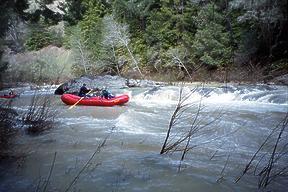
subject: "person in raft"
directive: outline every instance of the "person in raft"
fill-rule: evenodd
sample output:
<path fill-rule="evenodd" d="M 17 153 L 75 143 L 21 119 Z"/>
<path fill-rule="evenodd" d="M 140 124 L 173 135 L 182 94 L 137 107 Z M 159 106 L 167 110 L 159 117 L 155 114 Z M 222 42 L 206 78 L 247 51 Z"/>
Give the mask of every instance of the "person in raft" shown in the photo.
<path fill-rule="evenodd" d="M 14 91 L 11 89 L 9 93 L 9 95 L 15 95 Z"/>
<path fill-rule="evenodd" d="M 116 97 L 111 93 L 104 87 L 103 88 L 101 93 L 103 98 L 104 97 L 106 99 L 110 99 Z"/>
<path fill-rule="evenodd" d="M 11 89 L 10 90 L 8 94 L 4 94 L 4 96 L 9 96 L 16 95 L 14 91 Z"/>
<path fill-rule="evenodd" d="M 86 96 L 90 96 L 89 95 L 85 95 L 89 92 L 91 92 L 89 91 L 92 90 L 87 88 L 85 82 L 80 89 L 78 96 L 82 97 Z"/>
<path fill-rule="evenodd" d="M 93 96 L 100 97 L 102 96 L 102 93 L 100 89 L 98 88 L 97 87 L 94 91 Z"/>

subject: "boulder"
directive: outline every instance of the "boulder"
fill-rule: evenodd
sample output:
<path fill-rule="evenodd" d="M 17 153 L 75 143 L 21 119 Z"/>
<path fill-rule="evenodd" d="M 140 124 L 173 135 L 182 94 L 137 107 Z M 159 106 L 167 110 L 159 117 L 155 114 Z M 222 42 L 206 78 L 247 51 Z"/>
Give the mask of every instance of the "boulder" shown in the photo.
<path fill-rule="evenodd" d="M 131 87 L 149 87 L 154 86 L 157 84 L 153 81 L 147 80 L 131 79 L 127 79 L 126 82 L 126 86 Z"/>
<path fill-rule="evenodd" d="M 110 89 L 119 89 L 133 87 L 148 87 L 157 85 L 152 81 L 146 80 L 141 80 L 127 79 L 122 77 L 116 76 L 106 75 L 104 76 L 83 76 L 79 78 L 73 79 L 60 85 L 55 91 L 54 93 L 58 95 L 62 95 L 64 93 L 77 93 L 82 85 L 85 83 L 87 87 L 93 89 L 106 87 Z"/>

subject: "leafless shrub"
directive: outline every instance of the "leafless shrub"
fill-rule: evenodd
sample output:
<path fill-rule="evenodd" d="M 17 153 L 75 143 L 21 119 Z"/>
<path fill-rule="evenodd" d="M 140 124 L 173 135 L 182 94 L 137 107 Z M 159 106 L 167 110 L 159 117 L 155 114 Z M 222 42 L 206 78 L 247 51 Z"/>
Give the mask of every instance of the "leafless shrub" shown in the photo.
<path fill-rule="evenodd" d="M 185 60 L 188 60 L 185 58 L 189 55 L 186 53 L 188 53 L 186 49 L 182 47 L 177 47 L 179 48 L 169 49 L 169 50 L 167 54 L 171 59 L 171 63 L 167 65 L 176 66 L 179 70 L 181 73 L 183 69 L 187 75 L 188 75 L 190 80 L 192 80 L 192 77 L 190 73 L 189 74 L 189 70 L 186 66 Z"/>
<path fill-rule="evenodd" d="M 287 133 L 288 121 L 288 112 L 285 117 L 270 133 L 266 138 L 258 149 L 251 158 L 249 162 L 246 164 L 245 168 L 240 176 L 236 180 L 237 183 L 244 175 L 251 173 L 259 177 L 258 184 L 258 189 L 264 189 L 270 185 L 273 181 L 282 177 L 287 179 L 288 175 L 288 166 L 287 162 L 288 158 L 288 142 L 287 137 L 288 137 Z"/>
<path fill-rule="evenodd" d="M 51 163 L 50 170 L 46 179 L 42 179 L 42 177 L 39 178 L 38 181 L 36 188 L 34 191 L 37 192 L 41 192 L 39 191 L 43 192 L 47 191 L 47 189 L 48 185 L 49 185 L 53 170 L 54 170 L 56 160 L 57 152 L 55 152 L 53 156 L 53 159 Z"/>
<path fill-rule="evenodd" d="M 217 179 L 217 183 L 221 183 L 225 176 L 225 171 L 228 165 L 231 154 L 232 153 L 228 153 L 227 158 L 223 167 L 220 174 L 219 178 Z M 210 160 L 213 158 L 212 156 Z M 214 155 L 217 153 L 212 154 Z"/>
<path fill-rule="evenodd" d="M 107 141 L 113 132 L 113 131 L 115 128 L 116 127 L 112 127 L 111 131 L 98 146 L 94 152 L 86 162 L 80 170 L 75 176 L 71 182 L 70 182 L 68 186 L 64 191 L 66 192 L 70 191 L 71 187 L 77 182 L 83 172 L 87 169 L 88 169 L 89 166 L 91 166 L 91 162 L 95 156 L 101 152 L 101 149 L 105 147 Z M 102 163 L 97 163 L 94 168 L 92 168 L 93 170 Z"/>
<path fill-rule="evenodd" d="M 113 15 L 109 15 L 104 17 L 105 28 L 104 30 L 106 34 L 105 35 L 105 39 L 103 43 L 107 46 L 112 48 L 114 49 L 118 47 L 124 47 L 127 51 L 134 65 L 134 69 L 139 72 L 140 75 L 143 79 L 144 75 L 140 69 L 139 64 L 139 62 L 135 55 L 134 55 L 132 50 L 129 46 L 130 39 L 128 30 L 128 26 L 121 23 L 119 23 L 115 20 Z"/>
<path fill-rule="evenodd" d="M 164 142 L 161 149 L 160 154 L 166 154 L 176 152 L 180 152 L 181 154 L 179 169 L 181 169 L 181 163 L 185 158 L 186 154 L 192 149 L 200 145 L 203 145 L 210 142 L 216 138 L 211 140 L 199 143 L 200 142 L 192 142 L 192 138 L 202 135 L 208 134 L 209 130 L 210 130 L 209 126 L 219 120 L 222 115 L 222 112 L 216 112 L 216 116 L 211 120 L 207 122 L 201 114 L 205 106 L 202 103 L 203 98 L 209 93 L 203 95 L 198 102 L 187 102 L 191 95 L 200 89 L 200 86 L 193 89 L 187 94 L 184 95 L 183 90 L 183 84 L 180 88 L 178 102 L 169 122 L 168 128 Z M 193 113 L 192 109 L 197 109 Z"/>
<path fill-rule="evenodd" d="M 10 105 L 4 106 L 4 105 L 0 107 L 0 160 L 9 157 L 11 154 L 11 148 L 10 148 L 12 140 L 17 132 L 17 128 L 16 130 L 13 126 L 14 125 L 17 114 L 11 107 Z"/>
<path fill-rule="evenodd" d="M 40 96 L 36 96 L 36 93 L 32 98 L 31 103 L 28 110 L 22 117 L 22 122 L 26 132 L 29 134 L 39 134 L 46 130 L 51 129 L 53 126 L 55 122 L 56 110 L 51 108 L 51 100 L 47 97 L 41 98 Z"/>

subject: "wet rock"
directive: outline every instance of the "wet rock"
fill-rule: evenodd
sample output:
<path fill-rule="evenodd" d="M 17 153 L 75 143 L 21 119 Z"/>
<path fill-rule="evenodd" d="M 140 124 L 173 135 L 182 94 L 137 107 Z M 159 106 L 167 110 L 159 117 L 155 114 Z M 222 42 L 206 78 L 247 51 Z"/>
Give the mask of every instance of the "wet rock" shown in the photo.
<path fill-rule="evenodd" d="M 122 77 L 116 76 L 107 75 L 103 76 L 84 76 L 79 78 L 73 79 L 69 81 L 64 83 L 57 88 L 54 93 L 58 95 L 62 95 L 64 93 L 77 93 L 82 85 L 85 83 L 87 87 L 93 89 L 106 87 L 110 89 L 118 89 L 132 87 L 145 87 L 156 86 L 155 82 L 147 80 L 143 80 L 127 79 Z"/>
<path fill-rule="evenodd" d="M 156 84 L 155 82 L 148 80 L 139 80 L 131 79 L 127 79 L 126 82 L 126 86 L 131 87 L 146 87 L 155 86 Z"/>
<path fill-rule="evenodd" d="M 69 83 L 65 83 L 61 85 L 55 90 L 54 94 L 59 95 L 65 94 L 64 93 L 69 91 L 68 84 Z"/>
<path fill-rule="evenodd" d="M 126 85 L 129 87 L 139 87 L 140 85 L 140 80 L 128 79 L 126 81 Z"/>

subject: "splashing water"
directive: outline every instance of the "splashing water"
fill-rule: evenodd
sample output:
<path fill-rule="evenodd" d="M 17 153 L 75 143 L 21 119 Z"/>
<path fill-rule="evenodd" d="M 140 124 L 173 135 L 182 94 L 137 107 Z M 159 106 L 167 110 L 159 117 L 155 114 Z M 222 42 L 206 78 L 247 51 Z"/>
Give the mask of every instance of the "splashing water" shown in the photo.
<path fill-rule="evenodd" d="M 192 141 L 197 146 L 191 150 L 182 164 L 185 169 L 178 174 L 179 156 L 177 152 L 170 155 L 159 155 L 166 133 L 170 118 L 178 101 L 179 93 L 179 87 L 171 86 L 152 88 L 138 88 L 120 91 L 115 94 L 128 93 L 131 99 L 125 106 L 101 107 L 77 106 L 71 110 L 60 101 L 60 96 L 52 95 L 54 89 L 42 90 L 40 95 L 49 95 L 53 101 L 53 107 L 59 111 L 56 128 L 36 137 L 22 136 L 16 141 L 16 148 L 29 154 L 20 168 L 9 164 L 5 169 L 1 167 L 1 175 L 0 191 L 27 191 L 36 190 L 38 183 L 44 183 L 50 170 L 53 154 L 57 152 L 54 168 L 48 186 L 48 191 L 63 191 L 97 148 L 98 144 L 110 133 L 111 128 L 116 127 L 106 145 L 90 164 L 88 168 L 82 173 L 74 186 L 74 190 L 87 191 L 189 191 L 240 191 L 257 191 L 257 177 L 248 176 L 235 185 L 235 179 L 241 172 L 253 154 L 258 148 L 268 134 L 288 112 L 288 94 L 287 87 L 259 85 L 252 86 L 204 87 L 197 89 L 186 102 L 198 104 L 200 99 L 205 107 L 200 115 L 201 125 L 211 121 L 221 112 L 221 119 L 210 125 L 205 131 L 194 135 Z M 12 107 L 18 111 L 25 111 L 28 107 L 32 94 L 27 90 L 22 96 L 13 100 Z M 196 108 L 192 108 L 187 111 L 187 118 L 181 123 L 180 127 L 189 127 L 189 119 L 195 114 Z M 285 191 L 286 180 L 271 184 L 271 189 L 278 191 Z M 221 173 L 229 153 L 230 155 L 227 167 L 222 175 Z M 193 87 L 183 87 L 183 95 L 187 94 Z M 216 182 L 221 176 L 225 178 L 220 182 Z M 282 138 L 287 138 L 287 131 Z"/>

